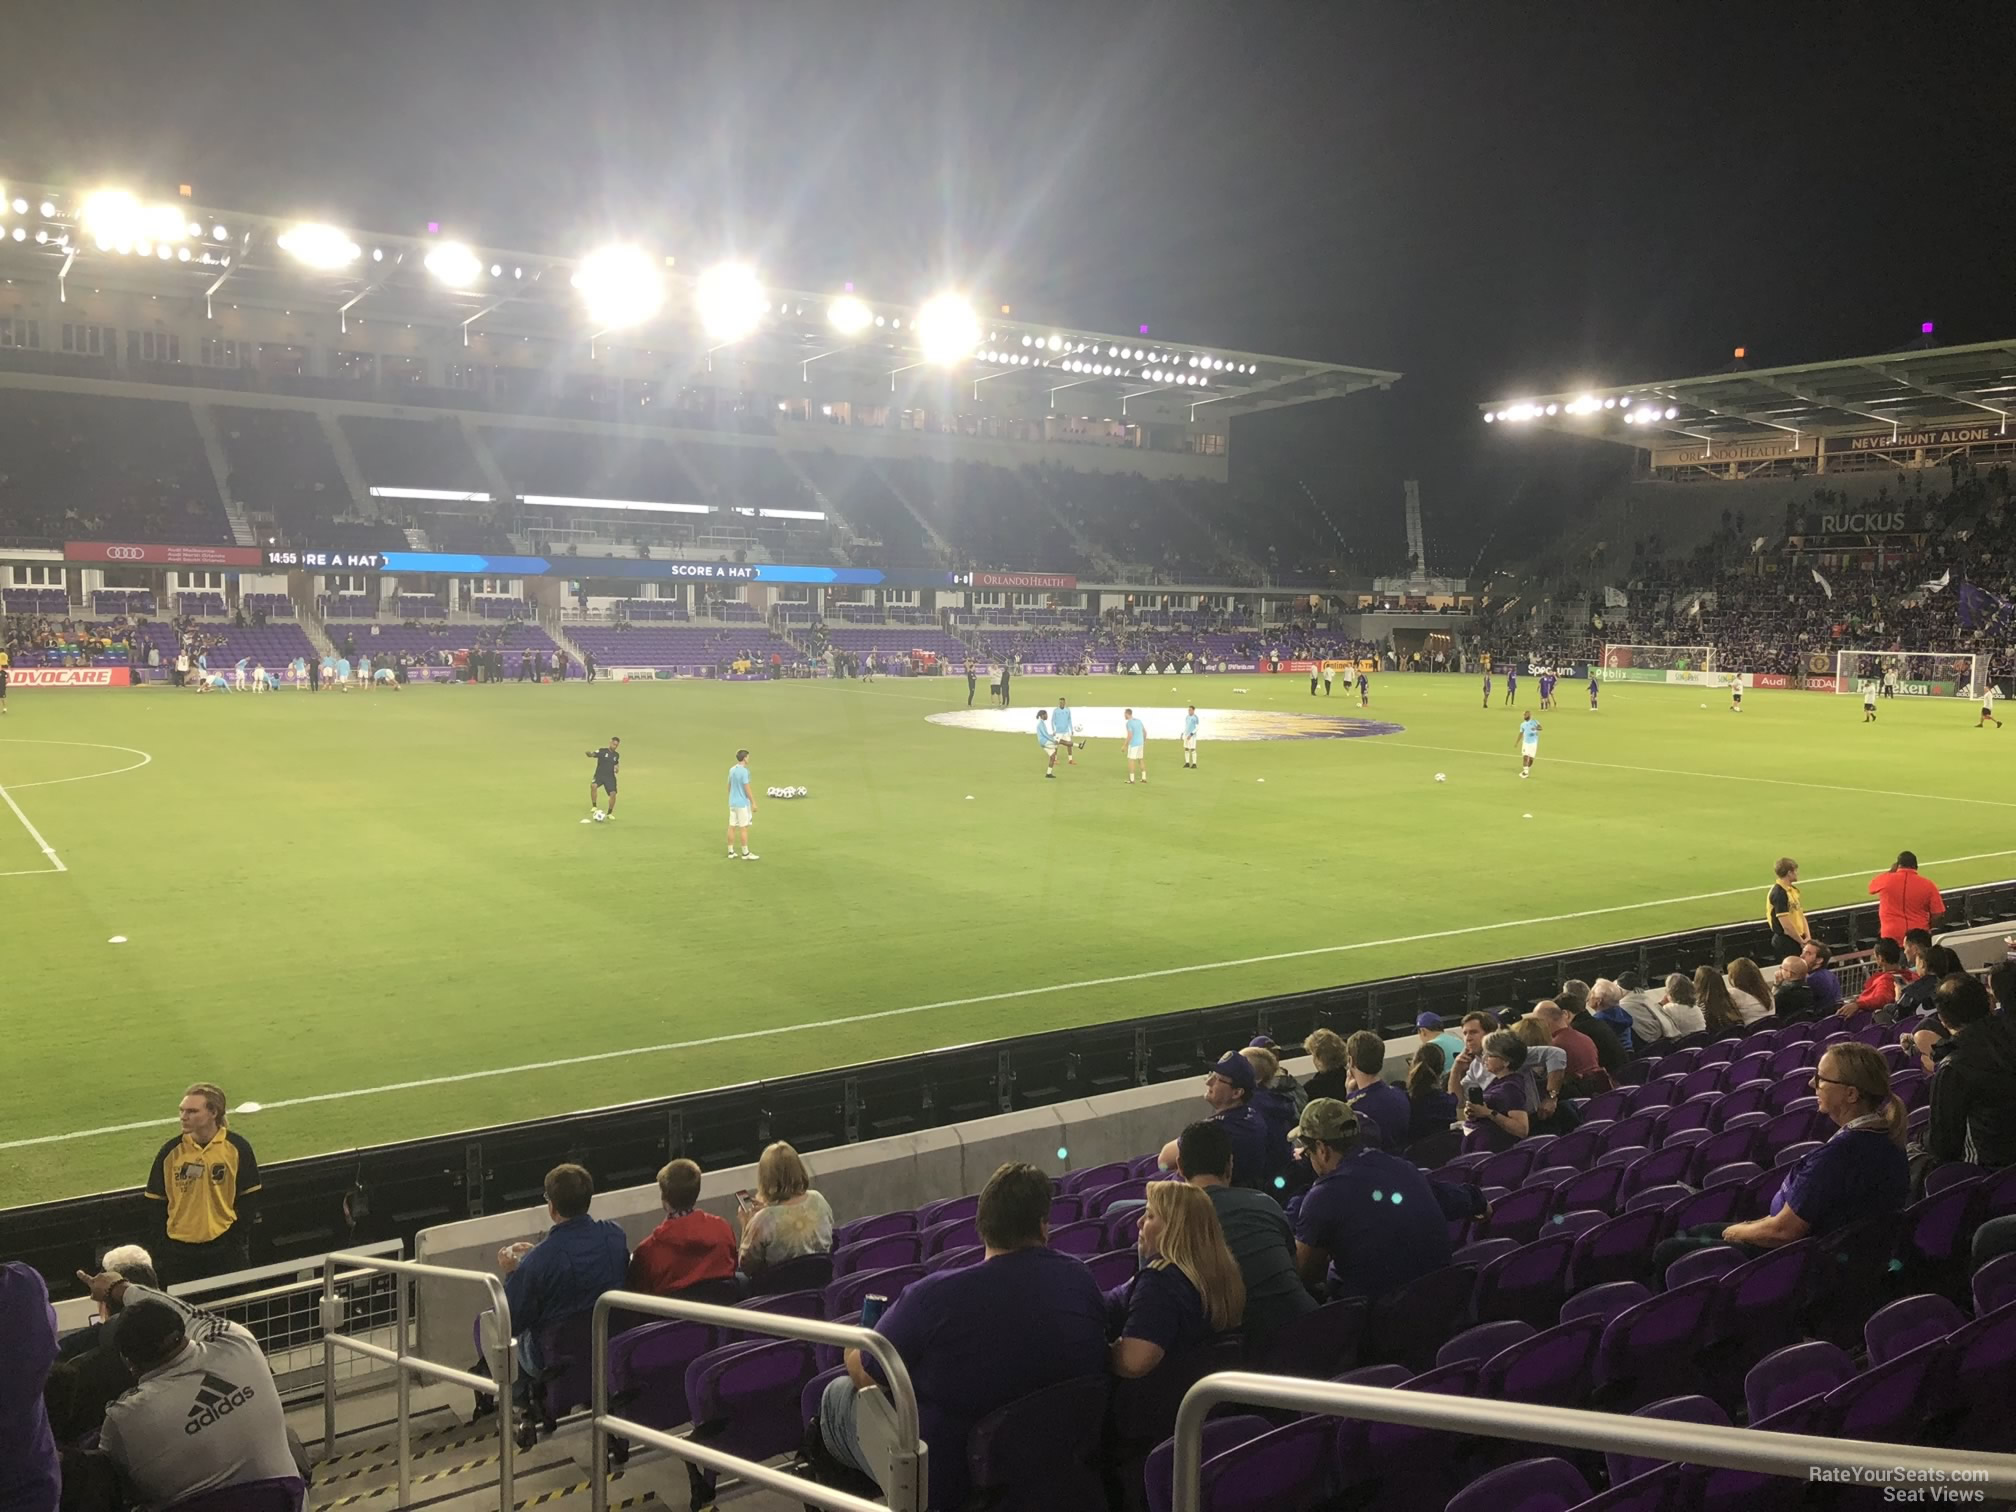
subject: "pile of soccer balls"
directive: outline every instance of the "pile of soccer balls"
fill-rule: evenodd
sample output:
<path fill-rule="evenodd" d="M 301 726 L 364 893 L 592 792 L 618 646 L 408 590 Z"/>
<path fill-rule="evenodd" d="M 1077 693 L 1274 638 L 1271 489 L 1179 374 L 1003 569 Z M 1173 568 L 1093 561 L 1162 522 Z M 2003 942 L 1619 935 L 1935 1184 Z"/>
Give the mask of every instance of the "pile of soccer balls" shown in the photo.
<path fill-rule="evenodd" d="M 773 787 L 767 789 L 765 796 L 776 799 L 784 799 L 803 798 L 809 796 L 809 790 L 804 786 L 790 787 Z"/>

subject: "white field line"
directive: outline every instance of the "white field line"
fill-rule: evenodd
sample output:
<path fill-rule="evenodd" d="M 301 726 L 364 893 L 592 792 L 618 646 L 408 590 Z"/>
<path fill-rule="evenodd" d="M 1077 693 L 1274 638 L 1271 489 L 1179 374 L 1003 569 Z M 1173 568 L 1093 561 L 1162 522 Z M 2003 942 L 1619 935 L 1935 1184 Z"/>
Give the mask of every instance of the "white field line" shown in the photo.
<path fill-rule="evenodd" d="M 990 993 L 832 1018 L 534 1062 L 261 1102 L 258 1111 L 264 1112 L 573 1067 L 641 1056 L 693 1050 L 795 1032 L 820 1031 L 944 1010 L 1276 962 L 1448 939 L 1667 907 L 1755 893 L 1756 883 L 1679 897 L 1648 900 L 1551 915 L 1501 921 L 1395 937 L 1310 948 Z M 162 1127 L 160 1118 L 1 1141 L 0 1152 Z M 1926 860 L 1925 869 L 2016 856 L 2016 849 Z M 1802 879 L 1802 885 L 1870 876 L 1867 869 Z"/>
<path fill-rule="evenodd" d="M 5 787 L 0 787 L 0 802 L 4 802 L 25 829 L 40 851 L 51 863 L 50 874 L 66 872 L 68 869 L 56 852 L 28 818 Z M 9 873 L 5 875 L 41 874 L 35 871 L 24 873 Z"/>
<path fill-rule="evenodd" d="M 139 760 L 124 767 L 101 772 L 69 777 L 14 784 L 13 791 L 20 791 L 43 786 L 58 785 L 124 774 L 151 763 L 151 754 L 136 748 L 100 743 L 45 740 L 23 738 L 0 740 L 0 745 L 21 743 L 69 746 L 83 748 L 112 750 L 138 756 Z"/>

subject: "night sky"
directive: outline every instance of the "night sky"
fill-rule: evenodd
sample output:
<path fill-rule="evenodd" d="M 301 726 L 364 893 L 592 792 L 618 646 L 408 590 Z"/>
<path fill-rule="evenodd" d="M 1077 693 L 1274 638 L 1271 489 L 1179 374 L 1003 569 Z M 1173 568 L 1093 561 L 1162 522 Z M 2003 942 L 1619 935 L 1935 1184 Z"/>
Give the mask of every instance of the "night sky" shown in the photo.
<path fill-rule="evenodd" d="M 1235 429 L 1235 474 L 1300 477 L 1372 538 L 1399 542 L 1401 478 L 1422 478 L 1434 568 L 1461 571 L 1483 535 L 1539 525 L 1505 506 L 1545 454 L 1555 503 L 1565 488 L 1558 447 L 1485 433 L 1474 403 L 1529 391 L 1713 371 L 1742 343 L 1756 365 L 1854 355 L 1901 345 L 1929 318 L 1947 341 L 2016 337 L 2016 3 L 1596 5 L 1088 2 L 603 4 L 592 0 L 262 0 L 237 8 L 74 0 L 10 13 L 8 87 L 0 108 L 0 173 L 168 190 L 185 180 L 208 203 L 406 231 L 434 218 L 471 242 L 575 252 L 614 232 L 639 237 L 696 268 L 728 252 L 749 256 L 777 282 L 903 298 L 957 282 L 1028 317 L 1375 366 L 1409 375 L 1392 394 L 1244 420 Z"/>

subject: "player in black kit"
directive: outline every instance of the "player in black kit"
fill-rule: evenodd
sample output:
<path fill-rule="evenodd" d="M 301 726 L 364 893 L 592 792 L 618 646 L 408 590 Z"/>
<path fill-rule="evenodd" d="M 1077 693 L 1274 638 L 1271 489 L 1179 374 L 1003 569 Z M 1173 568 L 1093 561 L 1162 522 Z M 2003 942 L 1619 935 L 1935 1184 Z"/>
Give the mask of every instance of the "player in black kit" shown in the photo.
<path fill-rule="evenodd" d="M 617 780 L 620 761 L 620 739 L 612 736 L 607 747 L 583 753 L 597 761 L 590 788 L 590 815 L 581 822 L 588 823 L 612 818 L 617 797 Z M 607 794 L 606 811 L 598 811 L 596 807 L 596 795 L 598 788 Z"/>

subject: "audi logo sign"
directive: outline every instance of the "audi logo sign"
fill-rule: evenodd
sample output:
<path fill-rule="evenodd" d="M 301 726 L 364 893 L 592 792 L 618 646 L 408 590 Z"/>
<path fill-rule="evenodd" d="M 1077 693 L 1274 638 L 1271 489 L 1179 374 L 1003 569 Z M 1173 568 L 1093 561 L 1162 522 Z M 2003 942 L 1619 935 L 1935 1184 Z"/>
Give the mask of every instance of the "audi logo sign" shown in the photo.
<path fill-rule="evenodd" d="M 146 551 L 140 546 L 109 546 L 105 553 L 107 560 L 136 562 L 146 560 Z"/>
<path fill-rule="evenodd" d="M 63 555 L 69 562 L 110 562 L 178 567 L 224 567 L 259 568 L 263 559 L 261 550 L 253 547 L 92 542 L 67 542 Z"/>

